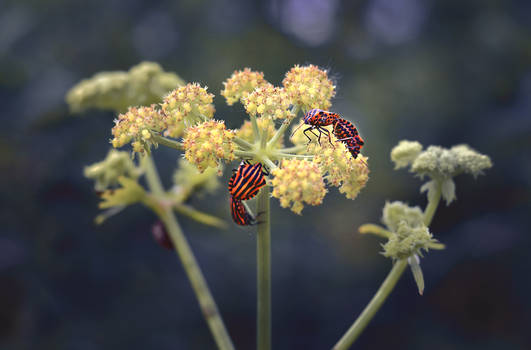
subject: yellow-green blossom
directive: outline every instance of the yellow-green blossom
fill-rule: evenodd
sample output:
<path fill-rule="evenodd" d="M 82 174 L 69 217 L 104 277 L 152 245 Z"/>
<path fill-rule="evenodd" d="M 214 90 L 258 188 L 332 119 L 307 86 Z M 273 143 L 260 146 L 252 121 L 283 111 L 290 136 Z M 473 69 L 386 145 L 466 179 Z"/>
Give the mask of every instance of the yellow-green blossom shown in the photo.
<path fill-rule="evenodd" d="M 104 160 L 85 167 L 84 174 L 87 178 L 93 179 L 95 182 L 95 191 L 103 191 L 110 187 L 118 185 L 118 177 L 123 176 L 134 179 L 139 177 L 141 173 L 140 169 L 135 166 L 128 152 L 118 151 L 111 148 Z"/>
<path fill-rule="evenodd" d="M 305 66 L 303 67 L 297 65 L 287 72 L 283 81 L 283 85 L 293 104 L 298 104 L 303 112 L 313 108 L 318 108 L 326 110 L 332 105 L 330 101 L 335 95 L 335 86 L 329 78 L 327 72 L 314 65 Z"/>
<path fill-rule="evenodd" d="M 246 68 L 242 71 L 235 71 L 230 78 L 223 83 L 224 87 L 220 94 L 225 97 L 228 105 L 232 105 L 236 102 L 241 100 L 258 87 L 270 84 L 264 79 L 264 74 L 261 72 L 256 72 L 252 71 L 248 68 Z"/>
<path fill-rule="evenodd" d="M 326 192 L 324 181 L 321 175 L 321 171 L 317 164 L 306 160 L 291 159 L 287 160 L 283 160 L 280 167 L 272 170 L 273 179 L 271 181 L 273 188 L 272 196 L 279 199 L 281 206 L 285 208 L 290 207 L 294 213 L 300 214 L 303 208 L 305 203 L 315 206 L 321 204 Z"/>
<path fill-rule="evenodd" d="M 234 132 L 231 130 L 227 130 L 223 121 L 210 120 L 186 129 L 185 136 L 183 142 L 185 153 L 185 158 L 190 162 L 196 165 L 200 172 L 202 172 L 209 167 L 218 167 L 222 159 L 226 161 L 231 161 L 235 159 L 234 151 L 236 147 L 232 140 L 234 137 Z"/>
<path fill-rule="evenodd" d="M 129 106 L 136 105 L 147 105 L 159 102 L 161 98 L 171 90 L 183 84 L 185 82 L 174 73 L 170 72 L 164 72 L 159 64 L 152 62 L 143 62 L 131 68 L 128 72 L 121 71 L 101 72 L 96 74 L 91 78 L 83 80 L 70 89 L 66 96 L 66 100 L 72 112 L 78 113 L 90 108 L 107 109 L 122 112 L 126 111 Z"/>
<path fill-rule="evenodd" d="M 190 83 L 174 90 L 165 97 L 161 105 L 163 113 L 167 116 L 166 123 L 166 128 L 165 135 L 173 137 L 178 137 L 182 134 L 183 124 L 192 125 L 196 123 L 213 117 L 215 110 L 213 103 L 212 105 L 214 95 L 207 92 L 207 87 L 202 87 L 196 83 Z"/>
<path fill-rule="evenodd" d="M 149 149 L 152 142 L 152 136 L 151 132 L 160 132 L 165 126 L 164 117 L 155 107 L 155 104 L 148 107 L 130 107 L 127 112 L 119 115 L 115 121 L 115 125 L 112 130 L 113 139 L 110 141 L 115 148 L 121 147 L 132 141 L 133 152 L 143 152 Z"/>
<path fill-rule="evenodd" d="M 369 169 L 367 163 L 368 158 L 360 154 L 354 159 L 345 146 L 332 135 L 332 140 L 333 146 L 326 140 L 321 140 L 321 147 L 316 143 L 311 143 L 308 147 L 308 152 L 314 154 L 313 162 L 319 165 L 321 169 L 326 176 L 327 183 L 332 185 L 338 187 L 340 192 L 345 194 L 348 199 L 355 199 L 361 190 L 366 184 L 369 178 Z"/>
<path fill-rule="evenodd" d="M 175 172 L 173 178 L 175 186 L 174 192 L 183 196 L 185 200 L 191 193 L 202 189 L 204 192 L 211 193 L 215 191 L 220 185 L 218 177 L 216 175 L 218 171 L 214 168 L 207 168 L 204 172 L 200 173 L 196 167 L 185 159 L 181 158 L 178 163 L 178 167 Z"/>
<path fill-rule="evenodd" d="M 245 108 L 247 113 L 252 116 L 257 116 L 275 119 L 290 119 L 294 117 L 294 115 L 289 108 L 291 104 L 289 97 L 283 88 L 275 87 L 270 84 L 265 85 L 257 88 L 245 98 L 242 99 Z"/>
<path fill-rule="evenodd" d="M 145 190 L 138 184 L 136 180 L 121 176 L 117 179 L 121 187 L 114 189 L 107 190 L 100 196 L 103 200 L 98 206 L 103 209 L 113 207 L 125 206 L 133 204 L 139 202 L 143 201 L 146 195 Z"/>
<path fill-rule="evenodd" d="M 268 118 L 257 118 L 258 127 L 263 134 L 264 130 L 266 133 L 266 139 L 270 139 L 274 135 L 276 131 L 275 124 L 273 120 Z M 252 124 L 248 119 L 242 125 L 236 132 L 236 136 L 240 138 L 245 140 L 250 143 L 254 143 L 254 136 Z M 283 147 L 283 139 L 281 136 L 277 141 L 274 147 L 279 148 Z"/>
<path fill-rule="evenodd" d="M 401 140 L 399 144 L 392 149 L 391 154 L 391 159 L 395 164 L 395 169 L 399 169 L 407 166 L 413 162 L 422 150 L 423 146 L 419 142 L 415 141 Z"/>

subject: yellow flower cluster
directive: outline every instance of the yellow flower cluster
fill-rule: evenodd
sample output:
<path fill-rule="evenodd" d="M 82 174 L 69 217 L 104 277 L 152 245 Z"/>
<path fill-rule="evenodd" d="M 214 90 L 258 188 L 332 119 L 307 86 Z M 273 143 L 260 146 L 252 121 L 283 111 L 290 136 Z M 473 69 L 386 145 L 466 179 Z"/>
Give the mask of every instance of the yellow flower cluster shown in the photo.
<path fill-rule="evenodd" d="M 317 205 L 321 204 L 326 192 L 324 181 L 321 175 L 321 171 L 316 163 L 305 160 L 289 159 L 291 160 L 283 160 L 280 167 L 271 171 L 274 177 L 271 182 L 273 186 L 272 196 L 278 198 L 282 207 L 286 208 L 291 206 L 291 210 L 296 214 L 300 214 L 303 208 L 305 203 L 312 205 Z"/>
<path fill-rule="evenodd" d="M 248 120 L 246 120 L 239 129 L 236 133 L 236 136 L 252 144 L 255 141 L 253 133 L 252 123 Z M 274 121 L 268 118 L 257 118 L 257 124 L 262 133 L 265 131 L 267 134 L 265 138 L 269 140 L 276 132 Z M 283 148 L 283 139 L 282 137 L 277 140 L 277 143 L 273 146 L 276 148 Z"/>
<path fill-rule="evenodd" d="M 361 190 L 367 184 L 369 171 L 367 164 L 367 157 L 360 154 L 355 160 L 344 145 L 339 142 L 333 135 L 332 140 L 334 147 L 327 141 L 321 141 L 322 147 L 315 143 L 310 144 L 308 148 L 309 152 L 314 154 L 313 162 L 319 165 L 324 174 L 327 174 L 326 179 L 329 184 L 339 188 L 340 192 L 345 194 L 348 199 L 355 199 Z"/>
<path fill-rule="evenodd" d="M 261 72 L 256 72 L 252 71 L 248 68 L 246 68 L 242 71 L 235 71 L 230 78 L 223 83 L 224 89 L 220 92 L 226 99 L 228 105 L 232 105 L 246 96 L 258 87 L 270 84 L 264 79 L 264 74 Z"/>
<path fill-rule="evenodd" d="M 132 141 L 133 152 L 143 152 L 150 149 L 151 141 L 151 132 L 160 132 L 165 127 L 164 116 L 155 108 L 155 104 L 148 107 L 130 107 L 127 112 L 119 115 L 115 121 L 115 125 L 112 129 L 112 134 L 114 137 L 111 141 L 114 148 L 121 147 Z"/>
<path fill-rule="evenodd" d="M 289 97 L 283 88 L 275 87 L 269 84 L 257 88 L 245 98 L 242 99 L 245 108 L 248 114 L 252 116 L 260 115 L 258 116 L 278 119 L 290 119 L 294 117 L 294 115 L 289 108 L 291 104 Z"/>
<path fill-rule="evenodd" d="M 293 104 L 298 104 L 303 112 L 313 108 L 318 108 L 326 110 L 332 105 L 330 101 L 335 95 L 335 88 L 326 71 L 320 69 L 314 65 L 305 66 L 303 67 L 297 65 L 287 72 L 283 81 L 283 85 Z"/>
<path fill-rule="evenodd" d="M 165 136 L 178 137 L 182 134 L 183 126 L 183 122 L 187 125 L 192 125 L 198 122 L 203 121 L 207 118 L 209 119 L 213 117 L 215 110 L 213 103 L 212 105 L 214 95 L 207 92 L 207 87 L 202 87 L 196 83 L 190 83 L 174 90 L 165 97 L 161 105 L 163 113 L 166 115 L 166 127 Z"/>
<path fill-rule="evenodd" d="M 199 171 L 202 172 L 209 167 L 215 167 L 219 166 L 221 159 L 231 161 L 235 159 L 234 153 L 235 145 L 232 140 L 234 137 L 234 131 L 227 130 L 223 121 L 210 120 L 186 129 L 186 133 L 183 142 L 185 150 L 185 158 L 190 162 L 196 165 Z"/>

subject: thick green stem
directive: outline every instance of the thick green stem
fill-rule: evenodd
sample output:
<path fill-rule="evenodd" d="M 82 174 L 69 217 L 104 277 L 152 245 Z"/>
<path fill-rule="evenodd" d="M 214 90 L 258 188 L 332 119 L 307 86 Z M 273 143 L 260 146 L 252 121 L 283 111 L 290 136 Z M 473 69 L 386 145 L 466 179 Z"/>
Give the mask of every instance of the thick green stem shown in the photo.
<path fill-rule="evenodd" d="M 183 150 L 184 148 L 183 144 L 180 142 L 167 138 L 157 134 L 152 134 L 153 140 L 159 144 L 162 145 L 179 150 Z"/>
<path fill-rule="evenodd" d="M 439 204 L 441 198 L 442 190 L 442 182 L 440 181 L 434 180 L 436 184 L 436 188 L 433 193 L 428 193 L 428 204 L 424 212 L 424 222 L 426 226 L 429 226 L 431 222 Z"/>
<path fill-rule="evenodd" d="M 296 146 L 280 149 L 279 152 L 286 153 L 294 153 L 306 150 L 307 148 L 307 146 L 305 145 L 300 145 Z"/>
<path fill-rule="evenodd" d="M 265 186 L 261 190 L 258 196 L 257 203 L 258 220 L 257 245 L 257 350 L 271 350 L 271 248 L 270 225 L 270 208 L 269 187 Z"/>
<path fill-rule="evenodd" d="M 365 308 L 362 313 L 350 328 L 333 348 L 333 350 L 344 350 L 349 348 L 358 337 L 375 315 L 393 289 L 408 265 L 407 259 L 403 259 L 395 262 L 394 266 L 370 302 Z"/>
<path fill-rule="evenodd" d="M 222 350 L 233 350 L 234 347 L 230 338 L 202 273 L 191 249 L 183 233 L 171 208 L 169 207 L 163 207 L 157 211 L 169 234 L 195 293 L 200 305 L 201 310 L 205 318 L 212 333 L 218 348 Z M 153 162 L 149 155 L 142 158 L 146 176 L 147 183 L 151 192 L 155 195 L 164 195 L 164 190 Z"/>
<path fill-rule="evenodd" d="M 249 159 L 253 159 L 256 157 L 256 153 L 254 152 L 249 151 L 245 151 L 235 150 L 234 153 L 237 157 Z"/>

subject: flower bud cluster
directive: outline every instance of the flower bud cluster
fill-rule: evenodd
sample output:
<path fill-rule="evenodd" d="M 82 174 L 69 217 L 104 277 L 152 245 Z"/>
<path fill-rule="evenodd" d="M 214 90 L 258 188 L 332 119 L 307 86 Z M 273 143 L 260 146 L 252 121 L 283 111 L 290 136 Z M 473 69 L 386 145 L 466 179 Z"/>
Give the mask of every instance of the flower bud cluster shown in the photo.
<path fill-rule="evenodd" d="M 85 167 L 84 172 L 85 177 L 95 180 L 95 191 L 103 191 L 111 187 L 118 185 L 118 178 L 121 176 L 136 179 L 140 176 L 141 172 L 134 164 L 128 152 L 118 151 L 111 148 L 104 160 Z"/>
<path fill-rule="evenodd" d="M 186 197 L 193 192 L 198 191 L 203 191 L 207 193 L 213 193 L 220 185 L 217 175 L 217 168 L 208 168 L 202 173 L 198 171 L 196 167 L 185 159 L 181 158 L 178 163 L 178 166 L 173 176 L 173 180 L 175 185 L 175 190 L 180 193 L 186 194 Z"/>
<path fill-rule="evenodd" d="M 196 83 L 190 83 L 174 90 L 165 96 L 161 105 L 162 110 L 166 117 L 166 128 L 165 135 L 173 137 L 177 137 L 181 136 L 183 128 L 183 123 L 186 125 L 192 125 L 196 123 L 213 117 L 215 110 L 213 103 L 212 105 L 214 95 L 207 92 L 207 87 L 202 87 Z"/>
<path fill-rule="evenodd" d="M 235 71 L 230 78 L 223 83 L 224 87 L 220 94 L 225 97 L 228 105 L 233 105 L 235 102 L 240 101 L 257 88 L 269 84 L 264 78 L 264 74 L 261 72 L 256 72 L 252 71 L 248 68 L 246 68 L 242 71 Z"/>
<path fill-rule="evenodd" d="M 155 107 L 155 104 L 148 107 L 130 107 L 127 112 L 119 115 L 115 121 L 115 125 L 112 130 L 113 139 L 111 141 L 113 147 L 118 148 L 132 141 L 133 152 L 142 152 L 149 151 L 152 141 L 152 136 L 151 132 L 160 132 L 165 127 L 164 118 Z"/>
<path fill-rule="evenodd" d="M 118 179 L 118 183 L 122 186 L 116 189 L 107 190 L 100 196 L 103 200 L 98 206 L 103 209 L 113 207 L 125 206 L 133 204 L 139 202 L 143 201 L 146 196 L 145 190 L 139 185 L 137 181 L 133 179 L 120 176 Z"/>
<path fill-rule="evenodd" d="M 255 140 L 254 135 L 252 124 L 248 119 L 242 125 L 236 132 L 236 136 L 252 144 Z M 257 118 L 257 124 L 262 133 L 266 132 L 266 139 L 270 139 L 274 135 L 276 131 L 275 124 L 273 120 L 269 118 Z M 276 148 L 283 148 L 283 138 L 279 138 L 274 146 Z"/>
<path fill-rule="evenodd" d="M 329 78 L 327 72 L 314 65 L 310 65 L 302 67 L 297 65 L 287 72 L 283 81 L 283 85 L 290 98 L 291 102 L 300 106 L 301 110 L 305 112 L 310 109 L 314 108 L 318 108 L 326 110 L 332 105 L 330 101 L 335 95 L 335 86 Z"/>
<path fill-rule="evenodd" d="M 273 188 L 272 196 L 279 199 L 281 206 L 285 208 L 289 207 L 295 214 L 300 214 L 304 206 L 303 202 L 312 205 L 320 205 L 326 193 L 325 185 L 318 165 L 312 162 L 305 160 L 289 159 L 291 160 L 283 160 L 280 167 L 272 170 L 273 178 L 271 182 Z"/>
<path fill-rule="evenodd" d="M 348 151 L 341 143 L 337 143 L 337 139 L 332 135 L 332 142 L 337 146 L 332 146 L 328 141 L 324 141 L 320 147 L 317 143 L 311 143 L 308 147 L 308 151 L 314 155 L 313 162 L 318 164 L 323 173 L 327 174 L 326 179 L 329 184 L 339 188 L 340 192 L 345 194 L 348 199 L 355 199 L 361 190 L 367 184 L 369 171 L 367 164 L 367 158 L 360 154 L 355 160 Z"/>
<path fill-rule="evenodd" d="M 186 129 L 185 137 L 183 141 L 185 152 L 185 158 L 196 166 L 200 172 L 204 172 L 208 167 L 218 167 L 222 159 L 226 161 L 231 161 L 235 159 L 234 151 L 236 147 L 232 140 L 235 136 L 233 130 L 227 130 L 224 121 L 210 120 Z"/>
<path fill-rule="evenodd" d="M 184 81 L 175 74 L 170 72 L 164 72 L 159 64 L 151 62 L 143 62 L 131 68 L 128 72 L 121 71 L 103 72 L 94 75 L 92 78 L 83 80 L 72 88 L 66 95 L 66 100 L 72 112 L 79 113 L 90 108 L 113 110 L 119 112 L 125 112 L 129 106 L 136 105 L 147 105 L 159 102 L 162 97 L 169 91 L 179 86 L 184 84 Z"/>
<path fill-rule="evenodd" d="M 257 88 L 246 97 L 242 99 L 246 112 L 251 116 L 256 116 L 265 117 L 273 119 L 290 119 L 294 117 L 294 115 L 289 108 L 291 104 L 289 97 L 283 88 L 275 87 L 271 84 L 267 84 Z"/>
<path fill-rule="evenodd" d="M 391 203 L 387 202 L 384 207 L 382 221 L 391 232 L 388 242 L 383 245 L 383 255 L 395 259 L 403 259 L 411 257 L 414 255 L 422 255 L 421 251 L 440 246 L 429 231 L 423 220 L 423 213 L 419 207 L 410 207 L 400 201 L 396 201 Z"/>

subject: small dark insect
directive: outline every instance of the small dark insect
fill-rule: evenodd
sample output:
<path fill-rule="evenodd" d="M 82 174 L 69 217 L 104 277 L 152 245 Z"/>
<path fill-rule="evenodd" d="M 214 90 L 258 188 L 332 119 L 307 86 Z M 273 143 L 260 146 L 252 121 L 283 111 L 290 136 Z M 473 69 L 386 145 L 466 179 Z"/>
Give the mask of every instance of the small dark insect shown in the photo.
<path fill-rule="evenodd" d="M 244 226 L 249 225 L 254 225 L 257 223 L 255 218 L 247 212 L 247 211 L 241 200 L 236 199 L 231 196 L 230 199 L 231 216 L 236 224 Z"/>
<path fill-rule="evenodd" d="M 266 185 L 266 181 L 264 175 L 268 175 L 261 163 L 251 164 L 247 161 L 243 161 L 234 172 L 228 183 L 228 188 L 229 192 L 234 199 L 241 200 L 247 200 L 254 197 L 262 187 Z"/>
<path fill-rule="evenodd" d="M 152 225 L 151 232 L 153 237 L 158 244 L 162 247 L 169 250 L 173 250 L 174 248 L 173 242 L 172 242 L 164 225 L 161 221 L 157 221 Z"/>

